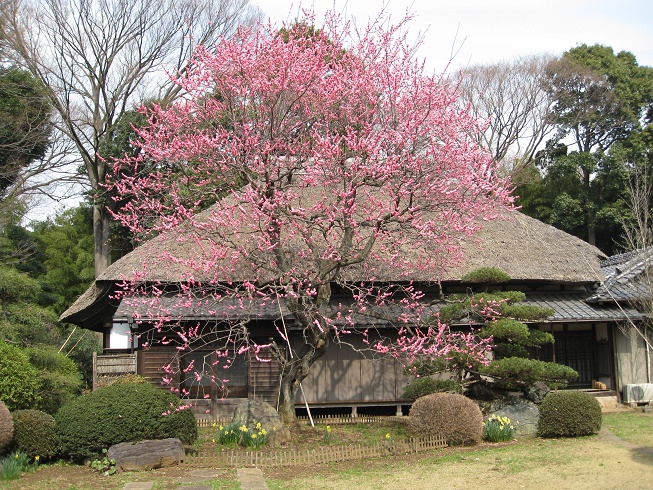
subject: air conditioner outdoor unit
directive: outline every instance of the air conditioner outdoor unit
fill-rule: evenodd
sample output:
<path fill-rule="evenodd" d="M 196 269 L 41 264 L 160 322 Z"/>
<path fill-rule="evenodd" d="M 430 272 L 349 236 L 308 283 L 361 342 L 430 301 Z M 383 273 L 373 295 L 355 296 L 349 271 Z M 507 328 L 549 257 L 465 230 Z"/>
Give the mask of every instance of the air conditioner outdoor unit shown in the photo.
<path fill-rule="evenodd" d="M 649 383 L 649 384 L 644 383 L 642 384 L 626 384 L 623 388 L 623 403 L 649 403 L 653 402 L 653 384 Z"/>

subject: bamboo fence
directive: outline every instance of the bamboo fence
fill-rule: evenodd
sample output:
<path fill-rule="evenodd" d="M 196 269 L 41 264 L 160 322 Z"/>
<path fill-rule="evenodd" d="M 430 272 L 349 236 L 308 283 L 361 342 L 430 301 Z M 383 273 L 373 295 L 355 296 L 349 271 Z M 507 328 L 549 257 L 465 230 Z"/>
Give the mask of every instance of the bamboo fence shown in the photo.
<path fill-rule="evenodd" d="M 329 446 L 306 450 L 282 450 L 242 451 L 232 450 L 186 457 L 184 465 L 199 467 L 267 467 L 296 466 L 320 464 L 413 453 L 446 447 L 447 445 L 442 437 L 428 437 L 426 438 L 413 438 L 403 441 L 386 441 L 372 445 Z"/>
<path fill-rule="evenodd" d="M 381 423 L 385 422 L 408 423 L 408 417 L 390 416 L 358 416 L 354 417 L 348 416 L 313 416 L 314 425 L 353 425 L 361 423 Z M 197 424 L 199 428 L 208 428 L 221 425 L 229 425 L 230 419 L 205 419 L 197 418 Z M 298 422 L 309 423 L 309 417 L 297 417 Z"/>

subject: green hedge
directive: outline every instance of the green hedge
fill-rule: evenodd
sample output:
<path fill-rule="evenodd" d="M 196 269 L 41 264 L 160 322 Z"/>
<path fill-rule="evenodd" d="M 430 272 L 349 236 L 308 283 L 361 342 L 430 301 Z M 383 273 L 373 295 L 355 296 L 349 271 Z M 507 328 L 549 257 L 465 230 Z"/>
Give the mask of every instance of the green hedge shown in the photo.
<path fill-rule="evenodd" d="M 35 408 L 40 400 L 39 392 L 40 388 L 39 373 L 30 362 L 28 356 L 20 349 L 0 341 L 0 398 L 10 411 L 25 409 Z"/>
<path fill-rule="evenodd" d="M 195 418 L 192 412 L 187 409 L 176 410 L 180 405 L 180 399 L 171 393 L 147 384 L 114 384 L 79 397 L 61 408 L 55 417 L 63 454 L 74 459 L 81 459 L 99 456 L 104 449 L 118 443 L 174 437 L 186 444 L 191 444 L 196 440 L 198 433 Z"/>
<path fill-rule="evenodd" d="M 83 385 L 81 376 L 75 362 L 64 354 L 60 353 L 54 348 L 43 347 L 31 348 L 25 351 L 29 358 L 32 365 L 39 371 L 40 387 L 40 400 L 35 407 L 53 416 L 59 408 L 79 395 Z"/>

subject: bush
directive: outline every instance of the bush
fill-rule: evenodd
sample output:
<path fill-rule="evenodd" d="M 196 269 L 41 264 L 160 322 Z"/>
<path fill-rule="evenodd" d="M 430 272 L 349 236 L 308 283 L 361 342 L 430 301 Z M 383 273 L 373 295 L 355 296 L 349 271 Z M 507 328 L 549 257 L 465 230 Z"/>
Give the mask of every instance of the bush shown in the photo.
<path fill-rule="evenodd" d="M 0 398 L 9 410 L 13 411 L 21 409 L 34 408 L 40 399 L 39 392 L 40 386 L 38 372 L 31 364 L 27 355 L 20 349 L 0 341 Z"/>
<path fill-rule="evenodd" d="M 420 377 L 422 378 L 417 378 L 409 383 L 403 391 L 402 398 L 411 400 L 415 400 L 427 395 L 438 392 L 460 392 L 460 386 L 456 381 L 449 379 L 444 380 L 427 377 Z"/>
<path fill-rule="evenodd" d="M 3 454 L 5 450 L 9 447 L 12 441 L 13 437 L 14 428 L 13 419 L 11 414 L 3 402 L 0 399 L 0 454 Z"/>
<path fill-rule="evenodd" d="M 598 433 L 602 424 L 602 414 L 600 405 L 596 399 L 588 393 L 579 391 L 562 391 L 548 393 L 540 406 L 540 416 L 537 429 L 537 435 L 541 437 L 578 437 Z"/>
<path fill-rule="evenodd" d="M 39 370 L 40 385 L 40 401 L 36 404 L 37 408 L 52 415 L 56 413 L 59 408 L 79 395 L 82 388 L 82 379 L 75 362 L 64 354 L 60 353 L 55 348 L 40 347 L 25 350 L 32 365 Z"/>
<path fill-rule="evenodd" d="M 50 459 L 59 453 L 59 444 L 56 431 L 56 422 L 52 416 L 42 411 L 36 410 L 20 410 L 13 413 L 14 427 L 14 445 L 16 450 L 26 454 L 32 458 L 38 456 L 41 458 Z"/>
<path fill-rule="evenodd" d="M 440 393 L 435 393 L 416 400 L 410 410 L 409 429 L 413 435 L 421 437 L 430 436 L 442 436 L 449 445 L 472 445 L 481 441 L 483 430 L 483 417 L 480 409 L 477 404 L 470 399 L 460 394 Z"/>
<path fill-rule="evenodd" d="M 99 457 L 103 449 L 118 443 L 172 437 L 179 438 L 184 444 L 191 444 L 196 440 L 198 433 L 194 414 L 189 410 L 180 408 L 180 399 L 173 394 L 148 384 L 117 384 L 101 388 L 82 396 L 63 406 L 56 414 L 57 432 L 61 443 L 62 453 L 76 459 Z"/>

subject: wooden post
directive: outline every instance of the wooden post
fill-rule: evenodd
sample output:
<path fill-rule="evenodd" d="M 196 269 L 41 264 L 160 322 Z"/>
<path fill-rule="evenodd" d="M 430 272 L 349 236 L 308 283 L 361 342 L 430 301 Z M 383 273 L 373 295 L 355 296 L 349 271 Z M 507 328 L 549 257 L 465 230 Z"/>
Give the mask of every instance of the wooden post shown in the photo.
<path fill-rule="evenodd" d="M 92 358 L 92 388 L 93 392 L 96 388 L 97 382 L 97 353 L 93 351 Z"/>

